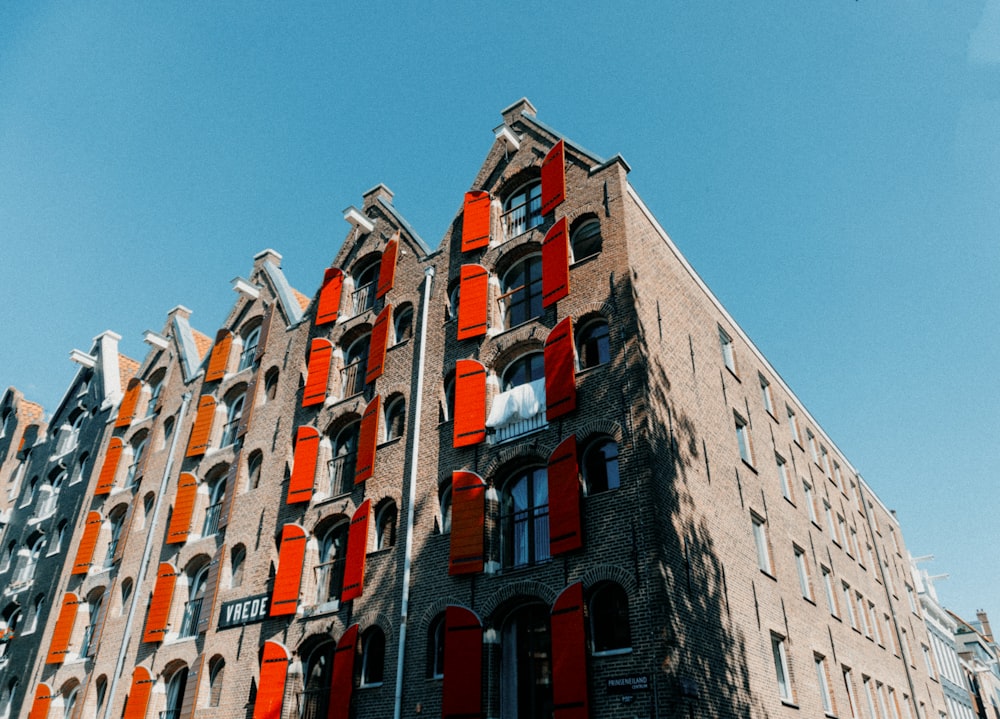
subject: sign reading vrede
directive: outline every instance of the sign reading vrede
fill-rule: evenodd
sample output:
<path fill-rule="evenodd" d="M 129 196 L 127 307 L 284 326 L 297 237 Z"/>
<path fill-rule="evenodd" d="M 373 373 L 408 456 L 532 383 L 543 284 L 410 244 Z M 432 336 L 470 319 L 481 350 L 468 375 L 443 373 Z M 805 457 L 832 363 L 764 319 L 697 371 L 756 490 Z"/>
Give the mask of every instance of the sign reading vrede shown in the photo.
<path fill-rule="evenodd" d="M 262 621 L 267 618 L 270 596 L 263 594 L 223 603 L 221 607 L 218 629 L 224 629 Z"/>

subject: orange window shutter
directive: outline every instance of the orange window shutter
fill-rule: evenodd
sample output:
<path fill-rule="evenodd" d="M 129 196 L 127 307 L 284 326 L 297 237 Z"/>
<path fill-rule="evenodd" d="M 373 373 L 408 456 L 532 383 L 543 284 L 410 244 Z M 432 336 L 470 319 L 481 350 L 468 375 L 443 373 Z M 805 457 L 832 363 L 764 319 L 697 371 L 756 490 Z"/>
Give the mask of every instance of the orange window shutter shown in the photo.
<path fill-rule="evenodd" d="M 205 633 L 210 625 L 218 593 L 220 572 L 225 560 L 226 546 L 222 545 L 217 550 L 210 564 L 205 584 L 205 589 L 198 619 L 197 629 L 199 634 Z"/>
<path fill-rule="evenodd" d="M 311 342 L 307 373 L 307 379 L 303 393 L 302 405 L 303 407 L 321 404 L 325 401 L 332 357 L 334 348 L 330 341 L 322 338 L 316 338 Z"/>
<path fill-rule="evenodd" d="M 317 305 L 316 317 L 314 322 L 316 326 L 334 322 L 338 319 L 344 278 L 344 273 L 338 268 L 333 267 L 326 269 Z"/>
<path fill-rule="evenodd" d="M 463 607 L 451 605 L 446 608 L 445 621 L 444 673 L 442 691 L 442 719 L 466 719 L 472 717 L 482 717 L 482 675 L 483 629 L 480 619 L 474 612 Z"/>
<path fill-rule="evenodd" d="M 476 473 L 465 471 L 455 471 L 452 475 L 452 516 L 449 567 L 449 574 L 453 575 L 483 572 L 484 566 L 485 483 Z"/>
<path fill-rule="evenodd" d="M 114 485 L 119 463 L 124 446 L 122 439 L 118 437 L 112 437 L 109 442 L 104 461 L 98 479 L 95 495 L 99 496 L 109 494 Z"/>
<path fill-rule="evenodd" d="M 177 719 L 194 719 L 195 711 L 197 704 L 198 690 L 201 684 L 203 671 L 205 663 L 205 656 L 202 652 L 195 660 L 188 672 L 184 693 Z"/>
<path fill-rule="evenodd" d="M 204 379 L 207 382 L 217 381 L 224 377 L 228 366 L 228 362 L 233 339 L 233 333 L 225 329 L 220 329 L 218 333 L 211 353 L 207 370 Z"/>
<path fill-rule="evenodd" d="M 257 391 L 258 375 L 254 375 L 248 384 L 244 397 L 241 415 L 236 434 L 237 438 L 243 438 L 248 430 L 252 416 L 256 398 Z"/>
<path fill-rule="evenodd" d="M 484 365 L 476 360 L 464 359 L 456 362 L 455 389 L 455 415 L 453 423 L 453 442 L 455 447 L 469 446 L 484 442 L 486 435 L 486 383 L 487 373 Z"/>
<path fill-rule="evenodd" d="M 50 703 L 53 697 L 53 693 L 50 687 L 45 683 L 40 683 L 37 685 L 28 719 L 47 719 Z"/>
<path fill-rule="evenodd" d="M 374 324 L 370 339 L 369 352 L 365 380 L 366 384 L 370 384 L 383 374 L 388 342 L 388 335 L 391 324 L 392 310 L 392 304 L 387 304 L 379 314 Z"/>
<path fill-rule="evenodd" d="M 582 582 L 575 582 L 564 589 L 554 603 L 551 611 L 553 708 L 553 719 L 589 719 L 587 669 L 587 654 L 585 634 L 584 603 Z"/>
<path fill-rule="evenodd" d="M 576 409 L 575 358 L 572 318 L 567 316 L 553 328 L 545 342 L 544 356 L 546 402 L 546 418 L 550 421 Z"/>
<path fill-rule="evenodd" d="M 242 457 L 242 450 L 237 452 L 233 462 L 228 469 L 225 481 L 225 488 L 218 523 L 220 529 L 227 527 L 230 518 L 235 496 L 237 492 L 237 487 Z"/>
<path fill-rule="evenodd" d="M 133 673 L 132 681 L 126 703 L 126 708 L 121 719 L 145 719 L 150 697 L 155 681 L 151 676 L 148 670 L 143 667 L 136 667 Z"/>
<path fill-rule="evenodd" d="M 258 690 L 254 708 L 253 719 L 281 719 L 287 672 L 290 659 L 290 653 L 283 645 L 275 641 L 267 641 L 264 645 L 261 662 L 260 676 L 258 684 Z"/>
<path fill-rule="evenodd" d="M 380 395 L 376 395 L 367 405 L 363 413 L 360 425 L 355 476 L 355 484 L 360 484 L 373 476 L 378 436 L 378 429 L 381 411 L 381 402 Z"/>
<path fill-rule="evenodd" d="M 296 524 L 285 524 L 283 528 L 279 553 L 279 564 L 273 587 L 269 616 L 294 615 L 297 608 L 307 537 L 303 528 Z"/>
<path fill-rule="evenodd" d="M 254 362 L 259 363 L 264 355 L 271 332 L 276 313 L 274 303 L 266 307 L 261 323 L 257 346 L 255 353 Z"/>
<path fill-rule="evenodd" d="M 312 426 L 300 426 L 297 431 L 292 473 L 290 478 L 286 503 L 291 504 L 310 501 L 313 493 L 320 437 L 319 432 Z"/>
<path fill-rule="evenodd" d="M 542 244 L 542 304 L 546 307 L 567 296 L 570 288 L 569 265 L 569 247 L 567 227 L 567 221 L 564 216 L 550 228 L 545 237 Z"/>
<path fill-rule="evenodd" d="M 140 396 L 143 384 L 138 378 L 134 378 L 129 381 L 124 397 L 119 407 L 118 415 L 114 427 L 118 428 L 130 426 L 135 416 L 137 404 Z"/>
<path fill-rule="evenodd" d="M 541 172 L 542 196 L 542 202 L 541 213 L 544 215 L 549 213 L 565 199 L 566 186 L 565 173 L 565 143 L 561 139 L 550 151 L 543 160 Z"/>
<path fill-rule="evenodd" d="M 163 641 L 167 632 L 170 611 L 176 580 L 178 573 L 172 563 L 164 562 L 159 565 L 157 577 L 147 613 L 146 623 L 142 641 L 155 643 Z"/>
<path fill-rule="evenodd" d="M 137 494 L 129 505 L 123 520 L 118 542 L 115 548 L 115 552 L 111 560 L 116 563 L 120 561 L 124 553 L 130 531 L 136 503 L 141 502 L 140 496 Z"/>
<path fill-rule="evenodd" d="M 488 326 L 488 298 L 489 276 L 487 271 L 483 266 L 475 264 L 467 264 L 461 266 L 457 330 L 457 336 L 458 340 L 482 336 L 486 334 Z"/>
<path fill-rule="evenodd" d="M 353 624 L 347 629 L 338 642 L 334 655 L 332 678 L 331 682 L 328 719 L 351 719 L 351 702 L 354 686 L 354 666 L 358 640 L 359 628 L 357 624 Z"/>
<path fill-rule="evenodd" d="M 77 607 L 81 602 L 75 593 L 69 592 L 64 595 L 46 659 L 46 664 L 61 664 L 68 653 L 69 647 L 77 612 Z"/>
<path fill-rule="evenodd" d="M 197 496 L 198 480 L 192 473 L 184 472 L 179 475 L 173 510 L 167 532 L 166 544 L 176 544 L 186 542 L 190 532 Z"/>
<path fill-rule="evenodd" d="M 388 242 L 380 260 L 379 278 L 376 293 L 376 298 L 381 298 L 393 288 L 397 262 L 399 243 L 399 233 L 397 232 L 395 237 Z"/>
<path fill-rule="evenodd" d="M 107 618 L 109 605 L 114 595 L 113 591 L 117 580 L 113 580 L 110 586 L 103 593 L 99 610 L 96 617 L 91 617 L 91 622 L 95 630 L 88 647 L 87 656 L 92 657 L 97 655 Z"/>
<path fill-rule="evenodd" d="M 550 552 L 553 556 L 581 548 L 583 544 L 582 539 L 580 505 L 580 488 L 577 455 L 577 445 L 575 435 L 571 435 L 558 445 L 549 458 L 547 469 L 549 500 L 549 532 Z"/>
<path fill-rule="evenodd" d="M 71 575 L 86 574 L 91 566 L 103 519 L 99 512 L 91 511 L 87 516 L 82 537 L 79 542 L 78 547 Z"/>
<path fill-rule="evenodd" d="M 345 601 L 362 596 L 364 589 L 364 582 L 366 558 L 368 546 L 368 530 L 370 522 L 371 506 L 371 500 L 367 499 L 357 509 L 352 517 L 349 530 L 344 577 L 343 591 L 340 599 Z"/>
<path fill-rule="evenodd" d="M 463 252 L 478 248 L 488 246 L 490 238 L 490 219 L 492 199 L 489 193 L 485 191 L 473 191 L 465 193 L 463 208 L 463 222 L 461 248 Z"/>
<path fill-rule="evenodd" d="M 200 399 L 195 421 L 189 441 L 185 457 L 202 456 L 208 448 L 210 441 L 212 428 L 217 402 L 211 395 L 203 395 Z"/>

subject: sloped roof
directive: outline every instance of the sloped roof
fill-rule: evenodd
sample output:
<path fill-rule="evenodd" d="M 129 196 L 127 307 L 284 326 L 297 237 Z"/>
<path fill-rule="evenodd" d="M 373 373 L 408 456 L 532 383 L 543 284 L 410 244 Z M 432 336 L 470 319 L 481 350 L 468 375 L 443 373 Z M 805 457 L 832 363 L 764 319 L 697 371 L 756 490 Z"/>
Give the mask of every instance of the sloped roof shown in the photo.
<path fill-rule="evenodd" d="M 199 361 L 204 358 L 213 343 L 213 339 L 206 335 L 192 328 L 191 330 L 195 343 Z"/>
<path fill-rule="evenodd" d="M 40 404 L 26 400 L 22 400 L 19 405 L 18 413 L 23 413 L 24 420 L 28 423 L 34 423 L 40 421 L 44 415 L 44 409 Z"/>
<path fill-rule="evenodd" d="M 311 302 L 311 299 L 295 289 L 291 288 L 295 298 L 303 311 L 308 307 Z"/>
<path fill-rule="evenodd" d="M 128 382 L 136 375 L 142 363 L 119 353 L 118 358 L 121 390 L 123 393 L 126 391 Z"/>

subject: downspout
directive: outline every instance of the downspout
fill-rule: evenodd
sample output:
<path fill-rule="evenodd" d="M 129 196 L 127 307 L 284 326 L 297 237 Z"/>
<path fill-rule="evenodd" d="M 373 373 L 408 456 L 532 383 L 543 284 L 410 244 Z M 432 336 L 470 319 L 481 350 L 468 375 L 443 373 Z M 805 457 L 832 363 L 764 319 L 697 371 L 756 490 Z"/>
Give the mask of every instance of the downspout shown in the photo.
<path fill-rule="evenodd" d="M 411 424 L 412 430 L 412 445 L 409 459 L 410 467 L 407 503 L 406 530 L 397 666 L 393 718 L 401 719 L 405 649 L 413 547 L 413 537 L 419 450 L 422 402 L 426 353 L 426 338 L 430 293 L 434 270 L 433 266 L 424 269 L 425 275 L 423 305 L 421 313 L 418 356 L 417 381 Z"/>
<path fill-rule="evenodd" d="M 107 695 L 103 719 L 110 719 L 115 691 L 123 668 L 127 646 L 131 633 L 140 593 L 139 589 L 145 577 L 152 552 L 154 533 L 147 530 L 143 555 L 133 588 L 131 600 L 115 669 Z M 150 530 L 156 527 L 168 479 L 172 470 L 178 438 L 191 398 L 191 393 L 185 393 L 175 426 L 166 465 L 161 480 L 151 519 L 148 526 Z"/>

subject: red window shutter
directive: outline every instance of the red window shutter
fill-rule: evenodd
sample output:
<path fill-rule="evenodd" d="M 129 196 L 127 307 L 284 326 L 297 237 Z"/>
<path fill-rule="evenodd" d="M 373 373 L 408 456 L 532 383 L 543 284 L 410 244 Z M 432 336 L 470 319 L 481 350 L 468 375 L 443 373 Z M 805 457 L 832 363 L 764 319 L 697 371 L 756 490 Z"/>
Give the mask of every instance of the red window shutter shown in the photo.
<path fill-rule="evenodd" d="M 567 228 L 567 221 L 564 216 L 549 229 L 542 243 L 542 304 L 546 307 L 567 296 L 570 288 L 569 265 L 569 246 Z"/>
<path fill-rule="evenodd" d="M 486 436 L 485 422 L 486 418 L 486 370 L 483 364 L 475 360 L 463 359 L 456 362 L 455 389 L 455 415 L 453 423 L 454 447 L 470 446 L 483 442 Z"/>
<path fill-rule="evenodd" d="M 143 642 L 161 642 L 165 638 L 176 578 L 179 574 L 171 562 L 164 562 L 159 565 L 157 578 L 149 605 L 143 638 Z"/>
<path fill-rule="evenodd" d="M 92 657 L 96 656 L 100 644 L 108 614 L 108 609 L 114 595 L 113 591 L 116 585 L 116 580 L 113 580 L 110 586 L 103 593 L 99 610 L 96 617 L 91 617 L 91 622 L 95 630 L 88 647 L 87 656 Z"/>
<path fill-rule="evenodd" d="M 222 545 L 217 550 L 210 564 L 206 579 L 204 595 L 200 610 L 197 628 L 200 634 L 205 633 L 210 625 L 218 593 L 220 572 L 225 560 L 226 546 Z"/>
<path fill-rule="evenodd" d="M 149 671 L 143 667 L 136 667 L 134 671 L 131 685 L 122 719 L 146 719 L 146 713 L 150 697 L 155 681 L 150 675 Z"/>
<path fill-rule="evenodd" d="M 334 656 L 328 719 L 350 719 L 351 702 L 354 686 L 354 665 L 359 629 L 357 624 L 353 624 L 347 629 L 338 642 Z"/>
<path fill-rule="evenodd" d="M 75 593 L 69 592 L 64 595 L 46 659 L 46 664 L 61 664 L 67 655 L 77 612 L 77 607 L 81 602 Z"/>
<path fill-rule="evenodd" d="M 369 352 L 365 380 L 366 384 L 370 384 L 383 374 L 385 362 L 389 330 L 391 326 L 392 304 L 387 304 L 379 314 L 374 324 L 370 339 Z"/>
<path fill-rule="evenodd" d="M 189 441 L 185 457 L 203 456 L 209 445 L 217 402 L 211 395 L 203 395 L 200 399 L 195 421 Z"/>
<path fill-rule="evenodd" d="M 546 394 L 546 418 L 550 421 L 576 409 L 575 362 L 575 353 L 573 337 L 572 317 L 566 317 L 555 326 L 546 340 L 544 348 L 545 386 Z"/>
<path fill-rule="evenodd" d="M 362 596 L 364 588 L 364 581 L 366 558 L 368 546 L 368 532 L 371 510 L 371 500 L 367 499 L 357 509 L 352 517 L 349 531 L 345 565 L 343 591 L 340 599 L 345 601 Z"/>
<path fill-rule="evenodd" d="M 297 607 L 307 537 L 303 528 L 296 524 L 285 524 L 283 528 L 279 553 L 279 564 L 273 587 L 269 616 L 295 615 Z"/>
<path fill-rule="evenodd" d="M 378 429 L 381 411 L 381 402 L 380 395 L 376 395 L 367 405 L 363 413 L 360 425 L 355 476 L 355 484 L 359 484 L 372 477 L 376 453 L 378 434 Z"/>
<path fill-rule="evenodd" d="M 114 562 L 119 562 L 123 556 L 129 534 L 136 504 L 142 501 L 138 493 L 133 499 L 129 506 L 123 519 L 118 542 L 112 560 Z"/>
<path fill-rule="evenodd" d="M 253 719 L 281 719 L 288 665 L 290 660 L 290 655 L 287 649 L 277 641 L 266 641 L 263 650 L 258 688 L 253 715 Z"/>
<path fill-rule="evenodd" d="M 95 490 L 95 495 L 100 496 L 109 494 L 114 485 L 118 467 L 124 446 L 122 439 L 118 437 L 112 437 L 109 441 L 101 471 L 98 478 L 97 486 Z"/>
<path fill-rule="evenodd" d="M 255 353 L 254 360 L 255 364 L 260 362 L 266 350 L 268 340 L 271 333 L 272 327 L 276 313 L 274 304 L 270 304 L 265 310 L 262 320 L 258 337 L 257 347 Z"/>
<path fill-rule="evenodd" d="M 325 270 L 322 286 L 319 295 L 315 321 L 316 326 L 334 322 L 338 319 L 343 285 L 344 273 L 339 268 L 331 267 Z"/>
<path fill-rule="evenodd" d="M 565 170 L 565 148 L 564 141 L 560 139 L 543 160 L 541 173 L 542 183 L 542 204 L 541 211 L 543 215 L 547 214 L 564 201 L 566 189 Z"/>
<path fill-rule="evenodd" d="M 124 397 L 119 407 L 118 415 L 114 427 L 118 428 L 130 426 L 135 416 L 137 404 L 142 390 L 142 382 L 138 378 L 134 378 L 129 381 Z"/>
<path fill-rule="evenodd" d="M 29 719 L 47 719 L 50 703 L 54 695 L 50 687 L 45 683 L 38 683 L 28 718 Z"/>
<path fill-rule="evenodd" d="M 457 336 L 459 340 L 486 335 L 488 324 L 488 296 L 489 276 L 487 270 L 479 264 L 467 264 L 461 266 L 457 330 Z"/>
<path fill-rule="evenodd" d="M 444 674 L 442 692 L 442 719 L 482 718 L 482 675 L 483 629 L 480 619 L 474 612 L 463 607 L 451 605 L 446 608 L 445 625 Z"/>
<path fill-rule="evenodd" d="M 382 298 L 393 287 L 396 269 L 399 243 L 399 233 L 397 232 L 395 237 L 388 242 L 380 260 L 379 276 L 376 294 L 376 298 Z"/>
<path fill-rule="evenodd" d="M 463 209 L 463 224 L 461 246 L 463 252 L 478 248 L 487 246 L 490 240 L 491 210 L 492 199 L 489 193 L 485 191 L 474 191 L 465 193 Z"/>
<path fill-rule="evenodd" d="M 91 511 L 87 516 L 83 534 L 79 542 L 78 547 L 71 575 L 87 574 L 92 562 L 102 523 L 102 518 L 99 512 Z"/>
<path fill-rule="evenodd" d="M 297 430 L 292 472 L 290 478 L 286 503 L 291 504 L 310 501 L 313 493 L 320 437 L 319 432 L 311 426 L 300 426 Z"/>
<path fill-rule="evenodd" d="M 197 657 L 189 670 L 185 686 L 185 691 L 177 719 L 194 719 L 194 712 L 197 705 L 197 700 L 198 690 L 201 684 L 202 674 L 205 662 L 205 655 L 202 653 Z"/>
<path fill-rule="evenodd" d="M 248 384 L 244 397 L 241 415 L 236 434 L 237 438 L 243 438 L 248 430 L 252 416 L 257 392 L 256 388 L 258 380 L 258 375 L 254 375 Z"/>
<path fill-rule="evenodd" d="M 561 442 L 549 457 L 547 471 L 549 499 L 549 530 L 550 552 L 552 556 L 583 548 L 581 525 L 579 472 L 577 458 L 577 447 L 575 435 L 571 435 Z"/>
<path fill-rule="evenodd" d="M 302 407 L 322 404 L 326 397 L 331 361 L 334 348 L 330 341 L 322 338 L 316 338 L 311 342 L 306 382 L 303 394 Z"/>
<path fill-rule="evenodd" d="M 233 333 L 225 329 L 220 329 L 216 336 L 216 340 L 211 353 L 207 370 L 203 381 L 210 382 L 215 381 L 223 378 L 227 370 L 229 357 L 233 339 Z"/>
<path fill-rule="evenodd" d="M 192 473 L 184 472 L 179 476 L 175 499 L 165 544 L 174 544 L 186 542 L 189 535 L 197 496 L 198 480 Z"/>
<path fill-rule="evenodd" d="M 589 719 L 587 670 L 583 592 L 582 582 L 575 582 L 564 589 L 554 603 L 551 613 L 552 651 L 553 719 Z"/>
<path fill-rule="evenodd" d="M 453 575 L 483 572 L 484 566 L 485 483 L 476 473 L 465 471 L 455 471 L 452 475 L 452 516 L 449 567 L 449 574 Z"/>
<path fill-rule="evenodd" d="M 220 514 L 218 521 L 218 527 L 222 529 L 228 526 L 234 500 L 236 493 L 240 467 L 242 458 L 242 449 L 236 455 L 233 462 L 228 469 L 225 481 L 225 487 Z"/>

